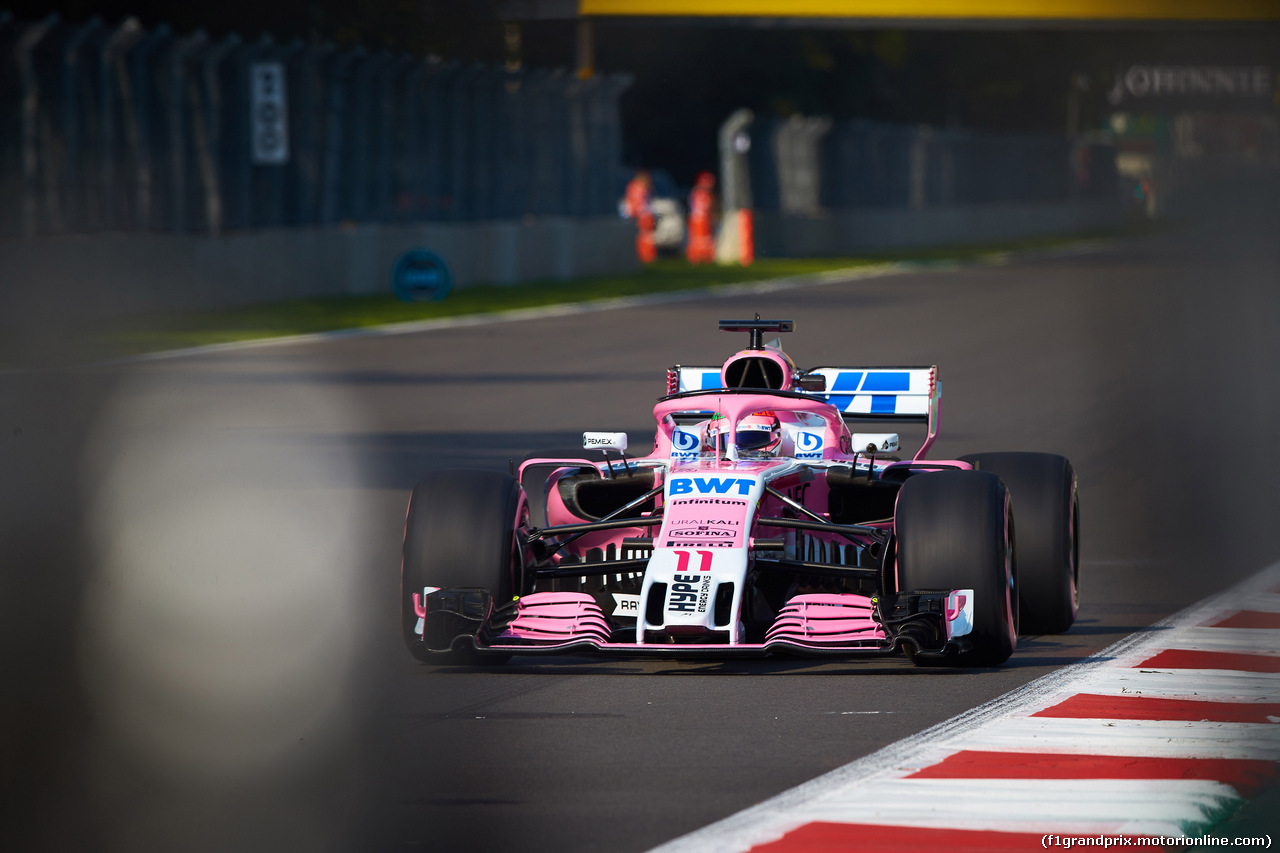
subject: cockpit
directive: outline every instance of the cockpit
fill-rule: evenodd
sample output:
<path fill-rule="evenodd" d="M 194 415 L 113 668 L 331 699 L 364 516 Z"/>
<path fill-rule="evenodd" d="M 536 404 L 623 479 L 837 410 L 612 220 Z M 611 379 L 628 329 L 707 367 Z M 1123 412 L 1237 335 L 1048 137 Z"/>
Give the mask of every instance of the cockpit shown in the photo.
<path fill-rule="evenodd" d="M 772 411 L 761 411 L 750 414 L 738 422 L 736 429 L 731 429 L 729 420 L 718 415 L 706 422 L 703 428 L 702 451 L 704 455 L 728 455 L 731 443 L 736 450 L 737 457 L 743 459 L 770 459 L 778 456 L 782 442 L 782 428 L 778 416 Z"/>

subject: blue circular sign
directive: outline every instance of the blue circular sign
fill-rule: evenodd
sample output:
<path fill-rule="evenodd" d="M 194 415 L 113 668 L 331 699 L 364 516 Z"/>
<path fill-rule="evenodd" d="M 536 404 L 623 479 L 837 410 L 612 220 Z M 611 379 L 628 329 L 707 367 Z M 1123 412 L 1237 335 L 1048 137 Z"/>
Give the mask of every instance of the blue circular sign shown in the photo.
<path fill-rule="evenodd" d="M 398 260 L 393 273 L 393 289 L 399 299 L 406 302 L 439 301 L 445 298 L 451 289 L 451 275 L 446 263 L 439 255 L 431 251 L 416 249 L 408 251 Z"/>

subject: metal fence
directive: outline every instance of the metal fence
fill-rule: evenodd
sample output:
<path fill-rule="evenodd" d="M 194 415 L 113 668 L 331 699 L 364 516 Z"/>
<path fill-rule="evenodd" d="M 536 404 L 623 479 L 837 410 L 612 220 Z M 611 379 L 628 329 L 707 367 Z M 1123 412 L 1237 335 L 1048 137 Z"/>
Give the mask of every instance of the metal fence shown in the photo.
<path fill-rule="evenodd" d="M 562 71 L 518 71 L 293 41 L 278 45 L 268 35 L 250 43 L 235 35 L 215 41 L 202 32 L 179 36 L 163 25 L 147 32 L 133 18 L 111 27 L 96 19 L 83 24 L 65 24 L 55 15 L 39 22 L 19 22 L 0 12 L 0 236 L 117 231 L 201 232 L 352 222 L 473 221 L 551 215 L 583 216 L 613 213 L 622 176 L 619 98 L 631 81 L 622 75 L 581 79 Z"/>
<path fill-rule="evenodd" d="M 823 209 L 886 208 L 914 208 L 1006 202 L 1036 203 L 1081 200 L 1112 200 L 1118 197 L 1114 150 L 1110 145 L 1083 144 L 1067 137 L 1044 134 L 1009 134 L 946 129 L 868 121 L 794 116 L 787 119 L 757 119 L 752 125 L 749 164 L 754 205 L 759 209 L 811 215 Z"/>

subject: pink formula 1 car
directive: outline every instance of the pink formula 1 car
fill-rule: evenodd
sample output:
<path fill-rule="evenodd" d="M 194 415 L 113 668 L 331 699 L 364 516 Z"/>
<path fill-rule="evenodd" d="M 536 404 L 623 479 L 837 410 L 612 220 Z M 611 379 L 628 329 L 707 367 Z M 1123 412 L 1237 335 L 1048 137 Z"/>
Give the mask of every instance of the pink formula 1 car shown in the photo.
<path fill-rule="evenodd" d="M 762 343 L 764 333 L 790 332 L 793 322 L 756 320 L 720 322 L 720 330 L 748 332 L 751 343 L 718 368 L 677 366 L 668 371 L 667 393 L 653 408 L 658 427 L 651 453 L 628 458 L 625 433 L 584 433 L 584 450 L 561 456 L 533 455 L 513 474 L 443 469 L 428 475 L 414 489 L 406 517 L 401 590 L 403 632 L 410 651 L 421 660 L 434 663 L 498 661 L 515 654 L 592 653 L 665 656 L 794 654 L 869 657 L 905 652 L 917 664 L 996 665 L 1010 657 L 1019 634 L 1067 631 L 1077 612 L 1078 512 L 1076 479 L 1067 458 L 1041 453 L 985 453 L 949 460 L 925 459 L 936 436 L 940 392 L 936 367 L 886 368 L 821 367 L 799 372 L 777 342 Z M 897 433 L 850 431 L 850 422 L 917 421 L 927 426 L 923 446 L 910 458 L 899 458 Z M 521 482 L 542 484 L 537 517 Z"/>

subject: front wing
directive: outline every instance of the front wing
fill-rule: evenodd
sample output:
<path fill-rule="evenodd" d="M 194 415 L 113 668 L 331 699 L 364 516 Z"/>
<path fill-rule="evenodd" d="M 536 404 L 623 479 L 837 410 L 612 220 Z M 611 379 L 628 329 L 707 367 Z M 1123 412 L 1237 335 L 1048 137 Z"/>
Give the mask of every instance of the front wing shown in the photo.
<path fill-rule="evenodd" d="M 757 657 L 775 653 L 809 656 L 878 657 L 906 652 L 914 658 L 944 658 L 970 649 L 974 602 L 973 590 L 918 591 L 871 598 L 853 593 L 796 595 L 783 607 L 760 641 L 746 642 L 740 629 L 701 636 L 636 636 L 636 628 L 610 622 L 593 595 L 570 592 L 533 593 L 499 607 L 482 589 L 445 589 L 414 596 L 427 647 L 443 653 L 461 648 L 492 655 L 593 653 L 637 657 Z"/>

